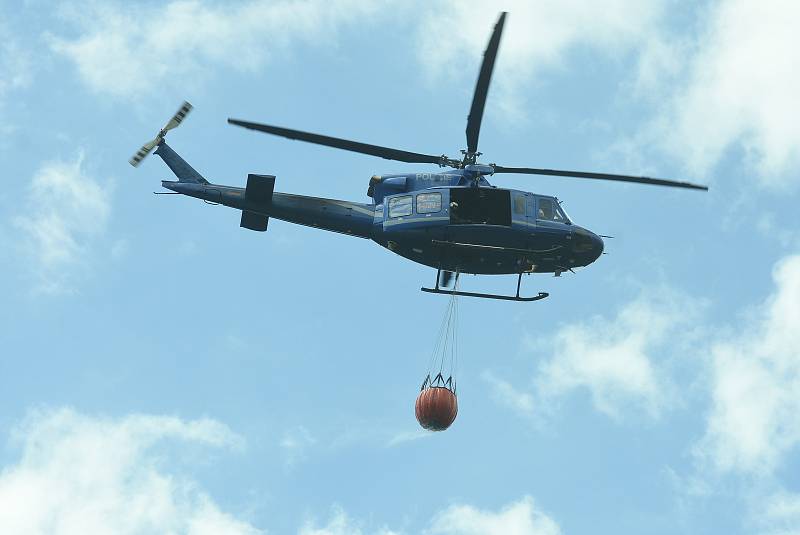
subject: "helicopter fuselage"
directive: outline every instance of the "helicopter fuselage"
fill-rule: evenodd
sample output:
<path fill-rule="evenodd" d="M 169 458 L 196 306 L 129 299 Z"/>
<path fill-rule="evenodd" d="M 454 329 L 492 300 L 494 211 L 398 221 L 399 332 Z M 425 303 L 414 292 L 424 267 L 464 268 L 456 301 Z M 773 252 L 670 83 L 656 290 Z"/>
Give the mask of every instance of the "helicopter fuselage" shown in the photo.
<path fill-rule="evenodd" d="M 557 273 L 594 262 L 603 251 L 602 238 L 569 220 L 556 198 L 518 190 L 495 188 L 481 176 L 477 182 L 462 169 L 449 172 L 375 176 L 371 179 L 368 194 L 374 199 L 371 204 L 274 192 L 268 202 L 255 202 L 247 197 L 247 189 L 220 185 L 164 181 L 164 187 L 183 194 L 240 209 L 247 213 L 370 239 L 393 252 L 415 262 L 438 269 L 463 273 L 484 274 Z"/>

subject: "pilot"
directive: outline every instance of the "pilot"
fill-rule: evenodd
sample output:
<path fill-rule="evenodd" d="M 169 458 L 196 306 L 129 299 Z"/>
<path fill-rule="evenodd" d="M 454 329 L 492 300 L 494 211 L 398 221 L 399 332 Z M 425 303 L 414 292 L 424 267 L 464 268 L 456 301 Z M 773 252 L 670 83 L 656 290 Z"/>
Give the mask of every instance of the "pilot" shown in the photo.
<path fill-rule="evenodd" d="M 540 201 L 538 209 L 538 219 L 547 220 L 553 220 L 553 209 L 551 201 Z"/>

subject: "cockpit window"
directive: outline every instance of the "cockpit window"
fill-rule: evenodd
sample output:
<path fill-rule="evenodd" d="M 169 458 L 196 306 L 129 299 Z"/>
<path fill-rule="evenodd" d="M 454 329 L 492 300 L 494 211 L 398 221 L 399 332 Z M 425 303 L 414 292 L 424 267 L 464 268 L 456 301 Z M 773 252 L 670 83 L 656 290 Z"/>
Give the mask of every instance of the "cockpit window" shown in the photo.
<path fill-rule="evenodd" d="M 564 209 L 561 203 L 560 202 L 556 205 L 558 206 L 558 210 L 563 216 L 565 220 L 565 222 L 571 224 L 571 219 L 567 213 Z"/>
<path fill-rule="evenodd" d="M 558 222 L 561 223 L 567 223 L 567 218 L 557 202 L 551 198 L 538 198 L 538 204 L 537 219 L 541 220 Z"/>
<path fill-rule="evenodd" d="M 390 198 L 388 208 L 390 218 L 408 216 L 412 214 L 412 197 L 408 195 L 398 197 Z"/>

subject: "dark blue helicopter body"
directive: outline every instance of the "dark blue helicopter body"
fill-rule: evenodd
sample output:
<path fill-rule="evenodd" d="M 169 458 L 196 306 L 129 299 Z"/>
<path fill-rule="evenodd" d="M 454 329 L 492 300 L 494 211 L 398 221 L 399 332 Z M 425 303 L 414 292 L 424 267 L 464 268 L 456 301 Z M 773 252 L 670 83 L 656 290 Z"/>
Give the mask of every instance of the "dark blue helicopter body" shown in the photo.
<path fill-rule="evenodd" d="M 259 200 L 246 189 L 207 183 L 197 172 L 181 173 L 189 166 L 163 141 L 156 153 L 178 174 L 180 181 L 162 181 L 164 187 L 179 193 L 243 210 L 242 225 L 249 228 L 248 220 L 257 221 L 254 230 L 266 230 L 266 221 L 271 217 L 290 222 L 370 239 L 399 255 L 424 265 L 452 272 L 479 274 L 518 274 L 522 272 L 554 273 L 589 264 L 598 258 L 603 249 L 603 242 L 598 236 L 572 223 L 563 212 L 555 198 L 522 191 L 494 188 L 481 176 L 481 186 L 464 185 L 473 182 L 467 170 L 455 170 L 446 172 L 375 176 L 371 180 L 368 194 L 374 199 L 370 204 L 273 192 L 274 177 L 251 175 L 247 186 L 254 190 L 254 184 L 269 182 L 269 196 Z"/>
<path fill-rule="evenodd" d="M 600 237 L 572 223 L 566 216 L 555 198 L 522 191 L 494 188 L 482 176 L 478 187 L 471 185 L 473 181 L 469 171 L 460 170 L 437 174 L 421 174 L 372 178 L 373 195 L 376 205 L 372 239 L 396 253 L 421 264 L 448 271 L 479 274 L 517 274 L 522 272 L 555 273 L 590 264 L 602 253 L 603 243 Z M 396 189 L 405 182 L 408 191 L 390 193 L 386 190 Z"/>
<path fill-rule="evenodd" d="M 210 202 L 242 210 L 241 227 L 264 232 L 271 217 L 295 223 L 371 239 L 399 255 L 438 270 L 436 288 L 424 291 L 523 301 L 538 300 L 548 295 L 543 293 L 531 298 L 519 297 L 519 286 L 523 273 L 560 273 L 593 263 L 603 252 L 603 242 L 599 236 L 574 224 L 565 214 L 556 198 L 522 191 L 498 188 L 490 184 L 486 177 L 501 173 L 587 178 L 706 190 L 704 186 L 662 179 L 613 174 L 479 164 L 478 142 L 485 103 L 506 14 L 502 13 L 495 27 L 482 62 L 466 126 L 467 147 L 459 159 L 407 151 L 270 125 L 230 119 L 228 123 L 274 135 L 403 162 L 431 164 L 453 169 L 440 172 L 372 176 L 367 193 L 372 200 L 369 204 L 273 192 L 276 177 L 267 175 L 249 175 L 246 189 L 211 184 L 163 142 L 167 131 L 178 126 L 192 107 L 186 102 L 153 140 L 145 144 L 129 161 L 135 167 L 154 148 L 180 180 L 161 182 L 165 188 Z M 481 294 L 440 289 L 439 281 L 447 287 L 453 273 L 481 274 L 518 274 L 517 296 Z"/>

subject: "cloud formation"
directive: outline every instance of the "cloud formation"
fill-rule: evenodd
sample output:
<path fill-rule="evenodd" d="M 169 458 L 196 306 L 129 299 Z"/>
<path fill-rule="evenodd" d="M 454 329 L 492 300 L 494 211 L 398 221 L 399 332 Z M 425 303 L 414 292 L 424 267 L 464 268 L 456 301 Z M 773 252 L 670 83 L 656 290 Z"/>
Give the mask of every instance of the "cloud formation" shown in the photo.
<path fill-rule="evenodd" d="M 774 269 L 775 292 L 748 314 L 746 323 L 735 335 L 720 340 L 712 346 L 710 381 L 711 406 L 705 436 L 697 448 L 698 455 L 719 470 L 755 474 L 771 474 L 786 455 L 800 444 L 800 324 L 800 255 L 794 255 L 781 260 Z"/>
<path fill-rule="evenodd" d="M 2 6 L 0 6 L 0 149 L 4 149 L 9 137 L 17 129 L 16 125 L 7 123 L 5 109 L 9 95 L 30 85 L 33 75 L 31 51 L 22 46 L 5 21 L 6 15 Z"/>
<path fill-rule="evenodd" d="M 509 115 L 522 113 L 520 102 L 523 86 L 532 83 L 543 69 L 563 67 L 567 54 L 580 47 L 587 47 L 613 56 L 634 49 L 651 33 L 658 22 L 664 5 L 663 1 L 640 2 L 633 0 L 615 0 L 608 2 L 594 2 L 587 0 L 569 0 L 558 2 L 531 2 L 527 0 L 507 0 L 497 3 L 493 2 L 448 0 L 440 3 L 425 15 L 419 29 L 417 54 L 420 62 L 435 79 L 440 79 L 442 74 L 452 77 L 463 75 L 473 80 L 494 24 L 502 10 L 510 12 L 505 27 L 492 85 L 492 93 L 488 106 L 497 106 Z"/>
<path fill-rule="evenodd" d="M 637 299 L 624 305 L 613 319 L 599 316 L 586 321 L 562 326 L 553 337 L 552 356 L 540 365 L 535 380 L 536 390 L 545 402 L 582 389 L 588 390 L 596 410 L 619 419 L 626 410 L 642 411 L 655 418 L 671 402 L 670 395 L 671 385 L 665 378 L 666 374 L 654 362 L 654 356 L 666 349 L 666 342 L 673 339 L 678 329 L 687 325 L 702 305 L 674 292 L 663 290 L 640 295 Z"/>
<path fill-rule="evenodd" d="M 375 531 L 363 531 L 363 527 L 360 523 L 348 516 L 344 510 L 339 507 L 334 507 L 331 517 L 325 526 L 317 527 L 312 519 L 305 522 L 298 532 L 298 535 L 365 535 L 369 534 L 378 535 L 397 535 L 399 534 L 385 527 Z"/>
<path fill-rule="evenodd" d="M 800 4 L 787 0 L 772 1 L 768 7 L 756 0 L 728 0 L 712 4 L 710 9 L 701 11 L 702 33 L 687 46 L 678 35 L 661 37 L 660 54 L 643 58 L 650 63 L 647 88 L 660 98 L 666 98 L 644 141 L 647 145 L 656 142 L 676 159 L 685 162 L 695 173 L 706 174 L 733 148 L 743 149 L 746 160 L 759 172 L 761 183 L 770 186 L 781 186 L 797 179 L 796 170 L 800 162 L 800 102 L 795 95 L 800 94 L 800 50 L 797 46 L 796 28 L 800 17 Z M 686 65 L 685 72 L 673 77 L 681 65 Z M 654 90 L 659 84 L 667 90 Z"/>
<path fill-rule="evenodd" d="M 280 441 L 280 445 L 285 454 L 286 467 L 291 467 L 297 462 L 305 458 L 306 453 L 309 448 L 313 447 L 317 440 L 305 426 L 299 425 L 286 431 Z"/>
<path fill-rule="evenodd" d="M 755 523 L 761 527 L 760 533 L 764 535 L 795 535 L 800 532 L 800 494 L 796 494 L 780 491 L 766 498 L 759 505 L 757 519 Z"/>
<path fill-rule="evenodd" d="M 715 325 L 692 331 L 699 313 L 707 305 L 704 301 L 665 291 L 650 295 L 646 294 L 623 306 L 614 318 L 598 317 L 561 327 L 552 338 L 552 357 L 539 365 L 535 379 L 534 397 L 489 374 L 484 376 L 504 403 L 525 414 L 532 414 L 534 402 L 547 403 L 582 389 L 588 390 L 596 410 L 616 418 L 641 408 L 653 417 L 672 405 L 673 377 L 670 361 L 686 360 L 687 348 L 694 348 L 706 372 L 709 407 L 703 436 L 693 448 L 697 458 L 719 472 L 771 476 L 787 455 L 800 445 L 800 284 L 800 253 L 779 260 L 773 271 L 774 291 L 763 302 L 743 311 L 742 325 Z"/>
<path fill-rule="evenodd" d="M 61 16 L 79 30 L 77 37 L 51 36 L 51 49 L 73 62 L 85 84 L 94 92 L 129 98 L 149 94 L 158 90 L 164 84 L 184 84 L 187 79 L 200 79 L 209 68 L 221 66 L 243 71 L 251 71 L 261 67 L 271 56 L 284 50 L 292 43 L 329 43 L 334 40 L 339 27 L 359 21 L 365 16 L 378 11 L 381 4 L 351 0 L 252 0 L 231 5 L 203 0 L 174 0 L 169 2 L 132 7 L 115 1 L 71 4 L 61 10 Z M 148 16 L 142 11 L 157 10 L 159 16 Z"/>
<path fill-rule="evenodd" d="M 0 98 L 4 97 L 8 91 L 25 87 L 30 83 L 31 76 L 29 58 L 28 54 L 20 47 L 18 43 L 6 35 L 4 31 L 0 27 L 0 71 Z"/>
<path fill-rule="evenodd" d="M 508 504 L 498 511 L 484 510 L 465 504 L 454 504 L 437 513 L 421 532 L 427 535 L 560 535 L 561 531 L 557 523 L 546 514 L 536 507 L 534 500 L 528 495 L 518 501 Z M 396 535 L 400 533 L 384 526 L 377 530 L 368 530 L 361 523 L 347 515 L 344 510 L 336 505 L 327 524 L 319 528 L 313 520 L 307 521 L 299 531 L 299 535 Z"/>
<path fill-rule="evenodd" d="M 163 416 L 133 415 L 117 419 L 90 417 L 66 408 L 32 413 L 14 434 L 22 450 L 19 461 L 3 468 L 0 480 L 0 533 L 51 533 L 55 535 L 105 533 L 125 534 L 144 533 L 185 533 L 195 535 L 218 533 L 250 535 L 261 532 L 249 524 L 223 512 L 196 483 L 169 469 L 177 457 L 169 447 L 175 443 L 213 447 L 236 447 L 243 440 L 221 423 L 207 419 L 189 421 Z"/>
<path fill-rule="evenodd" d="M 530 415 L 534 413 L 536 407 L 536 403 L 533 395 L 523 390 L 520 390 L 510 383 L 498 377 L 490 371 L 487 370 L 482 373 L 482 378 L 488 383 L 495 398 L 498 402 L 514 410 L 523 415 Z"/>
<path fill-rule="evenodd" d="M 94 240 L 103 234 L 110 214 L 110 192 L 108 186 L 104 186 L 87 174 L 83 167 L 83 158 L 81 154 L 72 161 L 54 161 L 43 164 L 31 180 L 25 204 L 25 212 L 17 216 L 12 223 L 22 231 L 25 250 L 33 260 L 37 281 L 36 290 L 46 293 L 57 293 L 69 290 L 72 269 L 82 264 Z"/>
<path fill-rule="evenodd" d="M 511 503 L 497 512 L 478 509 L 469 505 L 454 505 L 439 513 L 432 522 L 428 534 L 458 535 L 559 535 L 561 531 L 557 523 L 551 518 L 536 507 L 532 498 L 527 496 L 517 502 Z"/>
<path fill-rule="evenodd" d="M 666 2 L 638 2 L 623 0 L 601 3 L 578 0 L 539 3 L 522 0 L 506 0 L 500 4 L 453 0 L 444 2 L 424 17 L 419 32 L 417 58 L 435 80 L 473 75 L 500 9 L 510 12 L 499 55 L 489 104 L 515 117 L 525 116 L 524 94 L 537 81 L 542 70 L 565 67 L 569 53 L 585 48 L 615 59 L 629 53 L 636 64 L 631 78 L 620 82 L 618 91 L 621 98 L 630 99 L 631 91 L 652 105 L 636 140 L 619 139 L 608 148 L 638 155 L 656 148 L 697 175 L 708 175 L 731 149 L 741 150 L 745 163 L 758 173 L 759 182 L 770 187 L 781 187 L 797 181 L 796 170 L 800 162 L 800 101 L 794 96 L 800 93 L 800 49 L 796 45 L 795 29 L 800 18 L 800 5 L 790 0 L 777 0 L 767 8 L 756 0 L 728 0 L 690 8 L 698 24 L 671 29 Z M 440 31 L 455 27 L 459 31 Z M 639 156 L 630 160 L 638 164 Z"/>

